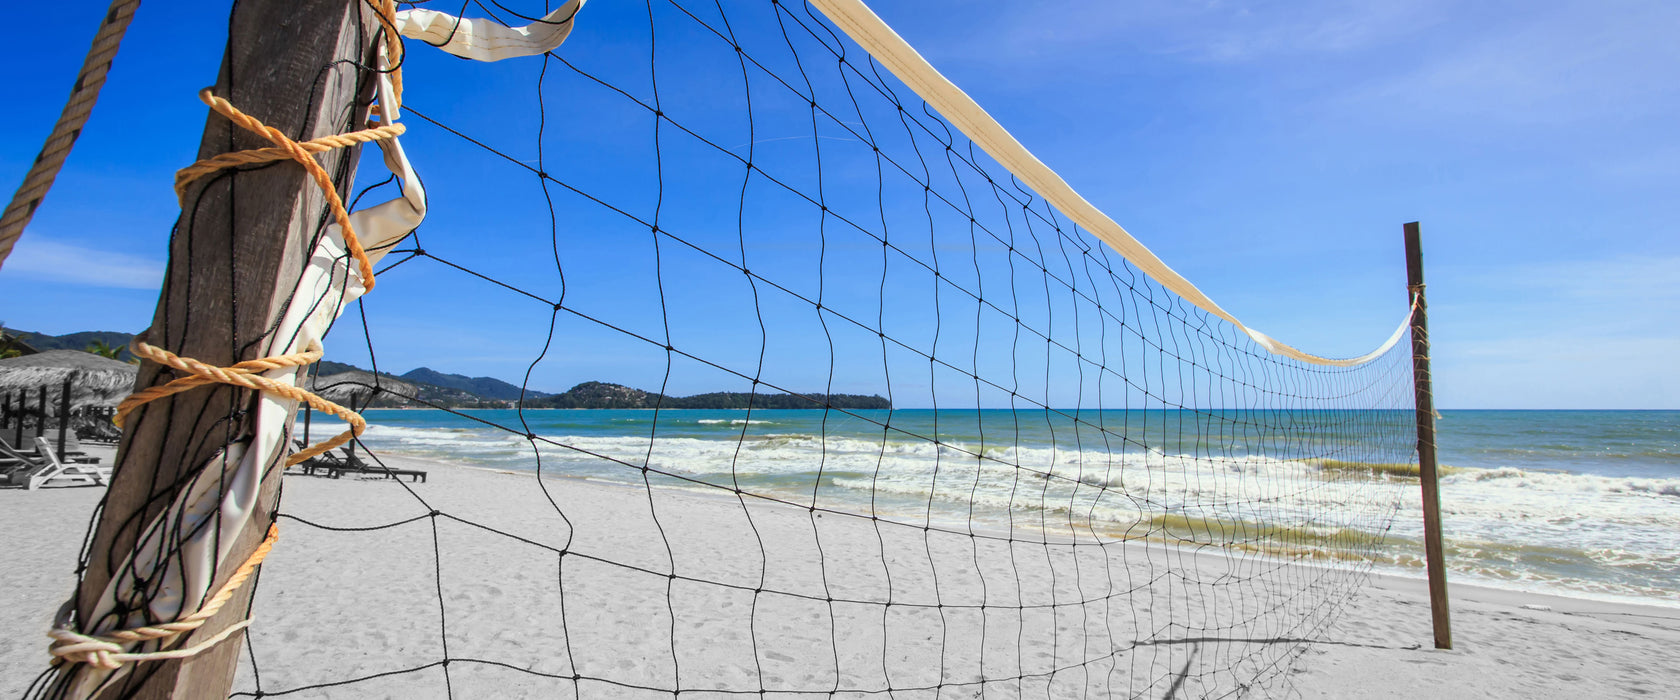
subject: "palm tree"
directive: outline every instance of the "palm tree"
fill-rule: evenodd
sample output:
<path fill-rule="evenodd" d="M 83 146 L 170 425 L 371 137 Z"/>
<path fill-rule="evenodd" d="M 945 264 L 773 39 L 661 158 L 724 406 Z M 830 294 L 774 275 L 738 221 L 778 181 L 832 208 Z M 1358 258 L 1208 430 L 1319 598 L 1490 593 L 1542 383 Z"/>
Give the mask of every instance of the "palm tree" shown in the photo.
<path fill-rule="evenodd" d="M 125 349 L 121 346 L 112 346 L 101 340 L 94 340 L 89 344 L 85 350 L 90 353 L 113 359 L 119 359 L 119 355 Z"/>
<path fill-rule="evenodd" d="M 13 345 L 14 336 L 8 335 L 5 331 L 3 323 L 0 323 L 0 359 L 7 359 L 21 356 L 23 351 Z"/>

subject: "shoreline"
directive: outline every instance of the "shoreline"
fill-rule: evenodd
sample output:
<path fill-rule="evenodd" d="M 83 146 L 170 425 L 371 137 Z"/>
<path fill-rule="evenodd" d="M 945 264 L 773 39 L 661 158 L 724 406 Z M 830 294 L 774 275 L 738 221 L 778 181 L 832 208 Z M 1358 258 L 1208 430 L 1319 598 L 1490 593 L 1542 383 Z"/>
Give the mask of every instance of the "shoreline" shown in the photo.
<path fill-rule="evenodd" d="M 1466 573 L 1449 571 L 1449 587 L 1486 591 L 1492 594 L 1504 594 L 1573 600 L 1611 605 L 1646 606 L 1680 615 L 1680 592 L 1668 601 L 1652 597 L 1593 592 L 1541 585 L 1526 587 L 1522 583 L 1496 581 Z M 525 471 L 445 462 L 433 457 L 393 454 L 388 457 L 419 465 L 431 465 L 438 468 L 472 470 L 515 476 L 535 475 L 534 469 Z M 1411 568 L 1401 569 L 1393 565 L 1375 564 L 1369 571 L 1371 576 L 1426 585 L 1427 575 L 1421 565 Z M 541 478 L 558 481 L 576 481 L 606 487 L 641 490 L 641 485 L 595 477 L 548 474 Z M 673 488 L 700 498 L 713 498 L 733 502 L 728 487 L 690 484 Z M 1311 559 L 1282 558 L 1258 553 L 1253 555 L 1298 565 L 1315 566 Z M 975 527 L 974 533 L 992 536 L 1007 536 L 1006 532 L 989 527 Z M 1148 543 L 1182 549 L 1192 549 L 1186 546 L 1156 540 Z M 1067 537 L 1049 537 L 1052 544 L 1067 544 Z M 915 527 L 912 523 L 894 520 L 895 526 Z M 555 409 L 560 410 L 592 410 L 588 409 Z M 761 498 L 751 493 L 747 496 Z"/>
<path fill-rule="evenodd" d="M 1665 592 L 1669 597 L 1630 592 L 1614 592 L 1591 589 L 1597 582 L 1591 579 L 1579 579 L 1576 586 L 1548 581 L 1517 578 L 1503 579 L 1489 573 L 1474 573 L 1460 569 L 1449 571 L 1449 581 L 1488 589 L 1535 595 L 1549 595 L 1634 605 L 1647 605 L 1680 610 L 1680 592 Z M 1379 561 L 1373 565 L 1372 573 L 1403 578 L 1426 579 L 1426 574 L 1421 565 L 1422 555 L 1419 541 L 1415 567 L 1389 561 Z M 423 460 L 442 465 L 532 474 L 535 470 L 454 464 L 437 457 L 412 455 L 399 452 L 390 453 L 403 459 Z M 676 487 L 692 493 L 715 495 L 728 498 L 729 488 L 725 485 L 698 483 L 686 483 Z M 630 485 L 635 482 L 615 480 L 611 477 L 569 475 L 550 470 L 544 476 L 553 479 L 582 479 L 593 483 Z M 999 519 L 994 514 L 983 529 L 978 523 L 943 522 L 948 529 L 953 525 L 963 530 L 972 525 L 974 532 L 998 534 Z M 883 510 L 882 517 L 891 519 L 898 524 L 911 524 L 905 513 Z M 1383 476 L 1384 480 L 1397 481 L 1412 488 L 1416 488 L 1417 478 Z M 1465 471 L 1493 474 L 1500 470 L 1464 466 Z M 701 480 L 711 477 L 702 475 L 689 475 Z M 1545 470 L 1523 470 L 1527 472 L 1550 473 Z M 1031 520 L 1024 520 L 1021 529 L 1033 529 L 1024 524 Z M 1280 561 L 1302 561 L 1285 557 Z M 1059 536 L 1052 534 L 1052 542 Z"/>

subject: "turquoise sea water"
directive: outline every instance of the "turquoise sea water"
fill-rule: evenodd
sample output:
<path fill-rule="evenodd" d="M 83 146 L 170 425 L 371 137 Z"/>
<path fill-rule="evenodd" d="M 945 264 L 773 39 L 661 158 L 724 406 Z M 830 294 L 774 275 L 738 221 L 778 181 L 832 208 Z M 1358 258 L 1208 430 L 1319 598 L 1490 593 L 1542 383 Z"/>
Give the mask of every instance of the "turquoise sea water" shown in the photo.
<path fill-rule="evenodd" d="M 683 410 L 465 411 L 465 417 L 434 410 L 370 410 L 364 444 L 376 453 L 406 454 L 470 465 L 641 484 L 646 463 L 651 481 L 681 488 L 734 488 L 834 510 L 993 528 L 1094 528 L 1100 536 L 1135 536 L 1256 549 L 1254 527 L 1266 526 L 1277 550 L 1309 553 L 1334 548 L 1401 575 L 1422 576 L 1418 481 L 1384 473 L 1323 469 L 1324 460 L 1380 464 L 1414 462 L 1409 411 L 1082 411 L 1077 417 L 1041 411 L 902 410 L 857 412 Z M 1445 411 L 1437 425 L 1441 463 L 1455 468 L 1441 478 L 1450 575 L 1461 581 L 1572 595 L 1613 597 L 1680 606 L 1680 411 Z M 311 430 L 321 436 L 341 425 L 316 420 Z"/>

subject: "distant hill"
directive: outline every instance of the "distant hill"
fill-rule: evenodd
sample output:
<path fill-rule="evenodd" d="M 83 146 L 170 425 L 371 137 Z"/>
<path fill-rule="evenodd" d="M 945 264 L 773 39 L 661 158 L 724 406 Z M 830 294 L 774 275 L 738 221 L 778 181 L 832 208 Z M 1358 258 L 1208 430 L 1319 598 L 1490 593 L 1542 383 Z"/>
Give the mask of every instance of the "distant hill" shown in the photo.
<path fill-rule="evenodd" d="M 483 396 L 470 391 L 448 386 L 442 386 L 404 375 L 398 375 L 381 371 L 378 375 L 392 380 L 400 385 L 411 385 L 418 390 L 414 398 L 421 402 L 421 406 L 428 404 L 450 408 L 499 408 L 505 405 L 506 400 Z M 317 363 L 317 376 L 326 376 L 349 372 L 371 373 L 369 370 L 341 362 L 322 360 Z M 416 403 L 397 395 L 381 394 L 365 407 L 373 408 L 402 407 L 414 407 Z M 438 376 L 468 379 L 459 375 L 442 375 Z"/>
<path fill-rule="evenodd" d="M 672 397 L 615 384 L 591 381 L 580 384 L 566 392 L 526 403 L 527 407 L 538 408 L 595 409 L 747 409 L 816 409 L 828 407 L 847 409 L 891 409 L 891 403 L 883 397 L 845 394 L 826 395 L 815 392 L 804 397 L 787 394 L 755 394 L 740 392 L 715 392 L 683 397 Z"/>
<path fill-rule="evenodd" d="M 490 377 L 468 377 L 464 375 L 440 373 L 424 366 L 401 375 L 402 378 L 409 381 L 456 389 L 489 399 L 515 401 L 521 397 L 521 387 Z M 523 395 L 528 399 L 549 397 L 549 393 L 526 390 Z"/>
<path fill-rule="evenodd" d="M 40 333 L 8 329 L 8 334 L 14 335 L 25 343 L 39 351 L 62 349 L 77 350 L 86 350 L 89 345 L 95 341 L 102 341 L 111 346 L 124 348 L 117 359 L 127 362 L 132 356 L 126 348 L 134 334 L 108 331 L 87 331 L 55 336 Z"/>
<path fill-rule="evenodd" d="M 592 381 L 581 383 L 561 395 L 531 390 L 524 392 L 526 407 L 534 408 L 652 409 L 745 409 L 749 407 L 756 409 L 814 409 L 828 407 L 848 409 L 891 409 L 891 403 L 883 397 L 845 394 L 825 395 L 813 392 L 805 397 L 786 394 L 754 394 L 739 392 L 715 392 L 683 397 L 666 396 L 616 384 Z M 519 386 L 491 377 L 476 377 L 440 372 L 422 366 L 400 375 L 382 371 L 378 375 L 418 389 L 415 399 L 422 403 L 451 408 L 483 408 L 506 407 L 519 400 L 521 391 Z M 134 335 L 120 332 L 90 331 L 55 336 L 7 329 L 11 333 L 38 350 L 66 349 L 83 350 L 96 340 L 125 348 L 120 358 L 126 360 L 130 357 L 126 347 Z M 372 373 L 367 369 L 340 362 L 321 360 L 313 369 L 317 377 L 353 372 Z M 394 407 L 415 406 L 416 402 L 391 394 L 380 394 L 366 407 Z"/>

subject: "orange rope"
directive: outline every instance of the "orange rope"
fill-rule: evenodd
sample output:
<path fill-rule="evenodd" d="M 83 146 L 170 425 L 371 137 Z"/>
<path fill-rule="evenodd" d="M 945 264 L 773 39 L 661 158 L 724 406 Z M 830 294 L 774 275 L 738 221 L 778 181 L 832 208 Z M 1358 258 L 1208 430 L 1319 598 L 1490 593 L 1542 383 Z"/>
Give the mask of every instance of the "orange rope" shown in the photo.
<path fill-rule="evenodd" d="M 350 255 L 357 260 L 365 289 L 370 292 L 374 285 L 374 275 L 371 263 L 354 231 L 344 204 L 329 173 L 314 159 L 312 151 L 287 136 L 279 130 L 269 126 L 237 109 L 224 99 L 216 96 L 207 88 L 199 93 L 200 99 L 235 125 L 262 136 L 277 146 L 273 149 L 256 149 L 231 153 L 200 161 L 177 172 L 176 189 L 180 194 L 196 179 L 221 168 L 245 162 L 264 162 L 277 159 L 269 157 L 271 153 L 278 152 L 300 164 L 322 190 L 337 222 Z M 328 137 L 318 150 L 324 151 L 357 143 L 353 138 Z M 392 126 L 371 130 L 380 132 L 379 138 L 391 138 Z"/>
<path fill-rule="evenodd" d="M 256 164 L 294 158 L 292 150 L 284 147 L 272 147 L 226 153 L 200 161 L 177 172 L 175 188 L 179 202 L 185 207 L 185 192 L 190 183 L 203 176 L 228 167 Z M 405 133 L 406 127 L 401 124 L 390 124 L 338 135 L 331 135 L 295 144 L 300 148 L 311 153 L 322 153 L 333 149 L 390 138 Z M 214 107 L 209 91 L 205 89 L 199 97 Z"/>
<path fill-rule="evenodd" d="M 0 214 L 0 263 L 3 263 L 53 185 L 54 181 L 89 119 L 126 31 L 139 5 L 139 0 L 113 0 L 96 34 L 68 100 L 59 118 L 10 202 Z"/>
<path fill-rule="evenodd" d="M 356 260 L 365 292 L 374 288 L 375 278 L 371 262 L 352 225 L 347 209 L 329 174 L 313 156 L 338 148 L 396 137 L 406 131 L 403 124 L 382 124 L 343 134 L 329 135 L 301 143 L 241 111 L 206 88 L 198 94 L 204 103 L 236 125 L 275 143 L 273 147 L 232 152 L 204 159 L 176 172 L 175 190 L 184 208 L 188 186 L 207 175 L 227 168 L 289 159 L 302 166 L 326 197 L 350 256 Z M 247 361 L 228 367 L 219 367 L 174 354 L 145 342 L 143 333 L 130 344 L 131 353 L 169 367 L 184 375 L 166 384 L 136 392 L 120 403 L 114 421 L 120 428 L 130 413 L 145 403 L 208 384 L 230 384 L 290 399 L 346 420 L 350 429 L 324 442 L 303 449 L 287 458 L 288 467 L 343 445 L 366 430 L 365 420 L 354 412 L 304 389 L 265 378 L 260 373 L 291 366 L 304 366 L 319 360 L 323 350 L 316 344 L 302 352 Z M 376 12 L 382 30 L 389 61 L 393 103 L 387 111 L 375 106 L 375 112 L 395 112 L 401 99 L 401 59 L 406 54 L 395 24 L 395 0 L 365 0 Z"/>
<path fill-rule="evenodd" d="M 84 635 L 69 629 L 55 628 L 48 635 L 54 640 L 50 646 L 53 665 L 84 663 L 100 668 L 114 670 L 129 662 L 163 660 L 189 657 L 221 641 L 234 632 L 248 626 L 251 621 L 247 619 L 233 625 L 207 640 L 191 647 L 157 652 L 126 652 L 124 645 L 171 638 L 199 629 L 226 604 L 272 550 L 278 537 L 277 524 L 271 524 L 264 539 L 221 588 L 194 613 L 176 621 L 110 632 L 102 635 Z"/>
<path fill-rule="evenodd" d="M 365 419 L 353 411 L 299 387 L 278 382 L 263 376 L 261 372 L 291 366 L 304 366 L 319 360 L 323 352 L 318 343 L 303 352 L 245 361 L 226 368 L 208 365 L 191 358 L 184 358 L 146 343 L 143 334 L 133 339 L 130 345 L 131 353 L 186 374 L 166 384 L 136 392 L 122 401 L 118 406 L 113 422 L 121 428 L 130 413 L 142 404 L 201 386 L 218 383 L 233 385 L 264 392 L 307 404 L 313 409 L 334 415 L 350 424 L 350 428 L 337 436 L 302 450 L 288 457 L 286 466 L 294 465 L 331 450 L 360 435 L 366 428 Z"/>
<path fill-rule="evenodd" d="M 394 51 L 396 55 L 387 57 L 389 64 L 394 67 L 388 73 L 392 87 L 392 98 L 396 104 L 388 105 L 394 113 L 398 110 L 402 101 L 403 85 L 401 68 L 406 58 L 406 47 L 400 39 L 400 34 L 395 24 L 396 0 L 366 0 L 367 4 L 374 9 L 385 33 L 384 39 L 387 52 Z"/>

